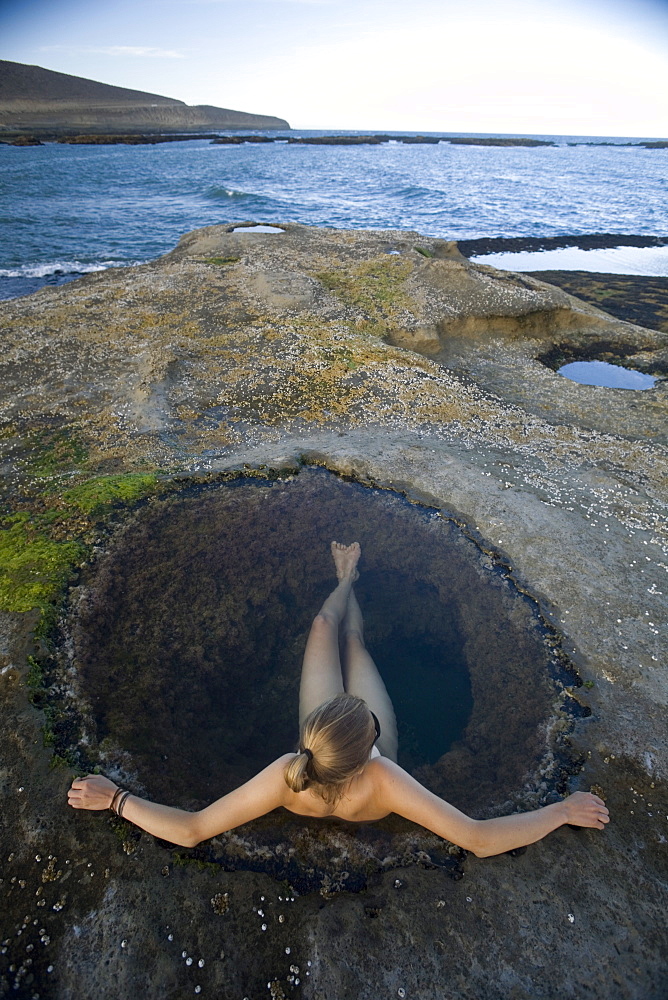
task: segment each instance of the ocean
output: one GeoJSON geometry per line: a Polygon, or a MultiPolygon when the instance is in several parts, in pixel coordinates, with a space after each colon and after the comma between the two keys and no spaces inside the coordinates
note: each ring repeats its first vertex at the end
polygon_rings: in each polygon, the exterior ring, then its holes
{"type": "MultiPolygon", "coordinates": [[[[650,237],[668,237],[668,149],[650,149],[622,144],[642,140],[541,135],[555,146],[513,147],[388,142],[378,146],[332,146],[273,143],[214,146],[208,139],[141,146],[82,146],[51,143],[35,147],[0,146],[0,299],[26,294],[46,284],[57,284],[91,271],[147,261],[172,249],[182,234],[201,226],[251,220],[264,223],[297,222],[315,226],[411,230],[448,239],[473,240],[488,237],[547,237],[605,233],[650,237]]],[[[639,273],[668,273],[668,248],[660,248],[649,265],[641,263],[639,273]]],[[[291,135],[315,136],[328,133],[295,132],[291,135]]],[[[527,262],[516,269],[537,269],[527,262]]]]}

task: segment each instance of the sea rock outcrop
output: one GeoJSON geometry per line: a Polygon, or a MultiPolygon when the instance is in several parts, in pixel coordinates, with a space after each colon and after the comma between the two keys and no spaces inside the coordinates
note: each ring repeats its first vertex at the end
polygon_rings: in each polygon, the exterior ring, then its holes
{"type": "MultiPolygon", "coordinates": [[[[452,243],[407,232],[339,231],[272,222],[278,232],[257,231],[251,222],[190,232],[167,256],[135,268],[106,271],[2,305],[2,464],[4,485],[1,696],[9,724],[0,733],[6,806],[2,816],[3,988],[18,995],[214,995],[224,997],[441,997],[445,982],[456,997],[658,998],[666,988],[664,905],[668,761],[665,721],[668,536],[665,513],[668,335],[617,319],[538,279],[471,264],[452,243]],[[200,852],[176,851],[105,816],[67,812],[64,794],[76,767],[98,763],[140,786],[141,726],[133,730],[137,757],[118,739],[128,720],[101,719],[70,655],[92,622],[123,651],[113,596],[139,591],[123,584],[121,552],[148,575],[147,608],[159,600],[160,562],[148,565],[165,512],[190,511],[192,559],[206,554],[207,530],[197,499],[242,476],[260,483],[315,475],[310,465],[411,500],[424,518],[443,518],[480,557],[478,570],[529,603],[534,630],[565,671],[527,691],[535,746],[555,758],[555,733],[566,756],[557,787],[546,764],[519,778],[512,801],[482,801],[476,815],[532,806],[560,788],[594,788],[607,799],[613,821],[604,832],[562,829],[519,855],[477,860],[391,820],[379,830],[387,853],[356,830],[289,825],[300,865],[298,884],[276,831],[286,818],[269,817],[200,852]],[[590,358],[602,353],[660,377],[654,389],[640,393],[576,385],[550,367],[559,353],[590,358]]],[[[150,722],[149,618],[133,618],[130,704],[150,722]]],[[[274,612],[254,584],[242,609],[222,595],[220,607],[242,645],[246,619],[274,612]]],[[[422,580],[414,557],[410,579],[438,594],[437,556],[422,580]]],[[[302,592],[307,559],[280,570],[302,592]]],[[[521,675],[510,672],[507,683],[522,714],[521,675]]],[[[472,695],[494,702],[479,670],[472,695]]],[[[207,635],[193,655],[208,669],[207,635]]],[[[171,560],[179,531],[159,542],[171,560]]],[[[170,761],[161,762],[155,784],[168,782],[170,761]]],[[[494,638],[478,655],[493,665],[494,638]]],[[[471,617],[468,642],[481,632],[471,617]]],[[[179,588],[176,570],[163,586],[179,588]]],[[[189,703],[194,730],[203,723],[189,703]]]]}
{"type": "MultiPolygon", "coordinates": [[[[464,145],[507,146],[518,146],[531,147],[556,145],[552,141],[538,140],[521,137],[483,138],[389,134],[357,135],[324,135],[304,137],[288,137],[287,141],[292,144],[319,145],[379,145],[390,142],[396,142],[404,144],[437,144],[441,142],[464,145]]],[[[232,136],[218,138],[213,141],[218,144],[240,144],[246,142],[276,142],[285,141],[284,137],[270,137],[262,136],[245,138],[245,137],[232,136]]]]}

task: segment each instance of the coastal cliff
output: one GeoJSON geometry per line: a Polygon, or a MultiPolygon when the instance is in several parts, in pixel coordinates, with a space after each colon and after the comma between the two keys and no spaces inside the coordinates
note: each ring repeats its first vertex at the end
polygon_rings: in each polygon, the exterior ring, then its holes
{"type": "Polygon", "coordinates": [[[186,131],[208,129],[285,129],[290,127],[284,119],[205,105],[190,106],[176,99],[110,85],[33,66],[7,61],[0,61],[0,132],[19,133],[29,131],[36,134],[70,130],[145,131],[186,131]]]}

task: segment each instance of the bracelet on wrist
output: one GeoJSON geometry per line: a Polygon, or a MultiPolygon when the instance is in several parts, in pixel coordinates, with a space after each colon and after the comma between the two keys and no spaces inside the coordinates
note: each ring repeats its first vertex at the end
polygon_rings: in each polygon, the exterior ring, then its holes
{"type": "Polygon", "coordinates": [[[131,791],[125,790],[118,802],[117,809],[117,814],[119,818],[123,818],[123,812],[127,799],[131,795],[131,791]]]}
{"type": "Polygon", "coordinates": [[[123,789],[117,786],[109,806],[109,809],[115,813],[117,813],[117,802],[118,798],[122,795],[123,789]]]}

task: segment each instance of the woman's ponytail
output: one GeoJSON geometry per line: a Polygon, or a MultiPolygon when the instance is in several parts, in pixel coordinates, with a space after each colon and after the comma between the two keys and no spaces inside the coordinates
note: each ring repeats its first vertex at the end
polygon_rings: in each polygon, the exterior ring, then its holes
{"type": "Polygon", "coordinates": [[[312,787],[328,804],[334,804],[339,800],[351,778],[363,768],[368,761],[376,736],[376,728],[371,714],[364,701],[354,696],[344,693],[328,700],[312,711],[302,724],[298,751],[284,771],[287,785],[296,793],[312,787]]]}
{"type": "Polygon", "coordinates": [[[309,750],[301,750],[288,765],[285,772],[285,781],[292,790],[296,792],[300,792],[306,789],[310,782],[309,776],[307,772],[309,764],[313,758],[313,753],[309,750]]]}

